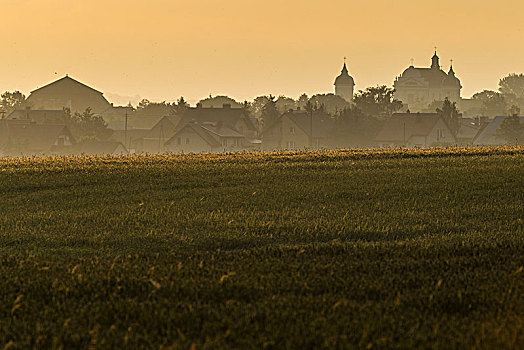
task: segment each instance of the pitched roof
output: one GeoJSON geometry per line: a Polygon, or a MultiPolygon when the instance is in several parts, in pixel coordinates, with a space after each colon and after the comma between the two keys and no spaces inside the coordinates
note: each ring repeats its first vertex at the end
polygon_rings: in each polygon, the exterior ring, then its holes
{"type": "MultiPolygon", "coordinates": [[[[283,114],[271,125],[264,132],[280,124],[281,120],[286,117],[288,118],[303,131],[306,135],[311,136],[311,117],[308,111],[302,110],[291,110],[283,114]]],[[[334,125],[333,120],[329,115],[316,111],[313,115],[313,131],[312,129],[313,138],[326,138],[334,125]]]]}
{"type": "Polygon", "coordinates": [[[33,121],[37,123],[43,123],[55,121],[63,120],[65,116],[64,109],[57,110],[19,109],[15,109],[12,113],[8,115],[6,119],[10,119],[27,120],[33,121]]]}
{"type": "MultiPolygon", "coordinates": [[[[507,143],[507,141],[497,136],[497,130],[499,130],[501,125],[504,120],[508,118],[508,116],[497,116],[480,131],[478,135],[473,141],[474,144],[481,145],[502,145],[507,143]]],[[[521,123],[524,123],[524,116],[519,117],[521,123]]]]}
{"type": "Polygon", "coordinates": [[[413,136],[425,136],[429,134],[439,119],[441,117],[436,113],[395,113],[387,120],[381,130],[375,138],[376,141],[381,141],[404,142],[408,140],[413,136]]]}
{"type": "Polygon", "coordinates": [[[70,82],[75,84],[89,89],[97,93],[101,94],[103,93],[99,91],[74,79],[66,75],[66,76],[50,83],[32,91],[31,90],[31,94],[42,89],[55,85],[57,85],[61,84],[65,82],[70,82]]]}
{"type": "Polygon", "coordinates": [[[143,137],[169,139],[180,127],[184,125],[180,116],[174,115],[174,116],[171,115],[163,117],[150,128],[148,134],[143,137]]]}
{"type": "Polygon", "coordinates": [[[26,151],[37,152],[46,152],[50,150],[60,135],[67,134],[73,143],[74,141],[69,130],[65,125],[55,124],[36,124],[25,121],[13,120],[0,120],[0,147],[8,147],[8,145],[23,146],[26,151]]]}
{"type": "Polygon", "coordinates": [[[473,140],[478,133],[481,128],[481,126],[475,119],[471,118],[461,118],[459,122],[460,127],[456,136],[459,139],[473,140]]]}
{"type": "Polygon", "coordinates": [[[244,120],[247,126],[251,130],[256,131],[256,128],[251,119],[246,114],[243,108],[232,108],[228,107],[222,108],[208,108],[198,107],[186,109],[179,124],[184,124],[192,121],[201,122],[199,123],[206,122],[220,123],[234,127],[239,120],[244,120]]]}
{"type": "Polygon", "coordinates": [[[128,151],[121,142],[113,141],[108,141],[88,140],[81,145],[79,149],[80,153],[93,154],[101,155],[106,154],[112,154],[117,151],[120,146],[124,151],[124,153],[129,153],[128,151]]]}
{"type": "Polygon", "coordinates": [[[180,134],[183,130],[188,129],[192,130],[211,146],[214,147],[220,147],[221,143],[212,135],[208,129],[203,128],[203,126],[197,123],[190,122],[181,126],[170,139],[166,141],[166,145],[174,141],[178,134],[180,134]]]}
{"type": "Polygon", "coordinates": [[[208,123],[202,123],[201,126],[202,128],[219,137],[230,138],[245,138],[245,136],[241,134],[234,129],[228,125],[226,125],[219,123],[212,123],[206,122],[208,123]]]}

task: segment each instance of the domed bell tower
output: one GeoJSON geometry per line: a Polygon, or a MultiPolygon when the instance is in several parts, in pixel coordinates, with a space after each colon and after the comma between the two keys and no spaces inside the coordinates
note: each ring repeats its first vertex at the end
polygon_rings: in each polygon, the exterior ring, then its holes
{"type": "Polygon", "coordinates": [[[335,95],[339,96],[343,98],[349,102],[353,100],[354,85],[355,85],[353,78],[349,74],[346,66],[345,57],[344,60],[344,64],[340,75],[336,79],[334,84],[335,86],[335,95]]]}

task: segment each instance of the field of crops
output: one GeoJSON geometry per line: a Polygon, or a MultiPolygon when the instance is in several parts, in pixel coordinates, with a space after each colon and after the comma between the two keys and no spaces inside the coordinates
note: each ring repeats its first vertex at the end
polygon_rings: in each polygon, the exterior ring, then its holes
{"type": "Polygon", "coordinates": [[[524,148],[454,149],[345,151],[214,155],[186,155],[62,158],[0,159],[0,349],[45,348],[170,348],[175,349],[260,348],[479,348],[524,349],[524,148]]]}

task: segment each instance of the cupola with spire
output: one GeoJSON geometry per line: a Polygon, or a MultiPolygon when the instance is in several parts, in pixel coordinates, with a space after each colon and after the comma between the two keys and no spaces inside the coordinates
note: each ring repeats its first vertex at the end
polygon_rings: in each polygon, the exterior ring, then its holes
{"type": "Polygon", "coordinates": [[[443,84],[445,86],[458,86],[460,89],[461,87],[461,83],[459,79],[455,76],[455,73],[453,69],[452,62],[450,65],[450,68],[447,74],[448,76],[444,79],[443,84]]]}
{"type": "Polygon", "coordinates": [[[432,63],[431,68],[434,69],[440,69],[439,60],[436,49],[435,52],[432,58],[432,63]]]}
{"type": "Polygon", "coordinates": [[[344,58],[344,64],[340,75],[336,78],[334,83],[335,87],[335,95],[339,96],[343,98],[347,101],[353,101],[353,92],[355,83],[353,78],[349,75],[345,60],[344,58]]]}

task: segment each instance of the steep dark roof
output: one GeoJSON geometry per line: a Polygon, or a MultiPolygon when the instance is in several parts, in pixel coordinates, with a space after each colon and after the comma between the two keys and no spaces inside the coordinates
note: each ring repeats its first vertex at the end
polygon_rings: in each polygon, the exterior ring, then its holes
{"type": "Polygon", "coordinates": [[[46,152],[50,150],[59,136],[66,133],[74,144],[74,140],[69,130],[65,125],[55,124],[36,124],[25,121],[13,120],[0,120],[0,148],[6,148],[9,144],[18,146],[23,145],[27,151],[36,152],[46,152]]]}
{"type": "Polygon", "coordinates": [[[412,136],[425,136],[429,134],[441,116],[435,113],[397,113],[392,115],[392,117],[388,119],[375,139],[377,141],[404,142],[409,140],[412,136]]]}
{"type": "Polygon", "coordinates": [[[89,89],[97,93],[101,94],[103,93],[99,91],[74,79],[68,76],[66,76],[62,78],[43,86],[32,91],[30,92],[33,93],[47,87],[48,87],[66,82],[71,82],[75,84],[89,89]]]}
{"type": "Polygon", "coordinates": [[[212,147],[220,147],[221,143],[216,138],[211,135],[210,131],[206,129],[201,125],[192,121],[181,126],[169,140],[165,144],[169,144],[174,141],[177,136],[181,132],[186,129],[190,129],[198,135],[212,147]]]}
{"type": "MultiPolygon", "coordinates": [[[[306,135],[311,136],[311,118],[310,114],[306,111],[302,110],[293,110],[287,112],[283,114],[271,125],[263,132],[266,132],[273,128],[281,123],[282,118],[288,118],[303,131],[306,135]]],[[[313,113],[313,138],[327,138],[330,132],[334,125],[333,120],[327,115],[318,111],[313,113]]]]}
{"type": "Polygon", "coordinates": [[[228,138],[245,138],[245,136],[236,131],[236,130],[228,125],[226,125],[219,123],[205,123],[201,124],[202,127],[213,135],[215,135],[219,137],[228,138]]]}
{"type": "Polygon", "coordinates": [[[257,130],[251,119],[247,117],[243,108],[209,108],[197,107],[187,109],[183,114],[179,125],[183,125],[191,121],[195,121],[201,123],[205,122],[220,123],[234,127],[239,120],[244,120],[248,128],[253,131],[257,130]]]}
{"type": "Polygon", "coordinates": [[[461,118],[459,121],[459,126],[460,126],[457,134],[455,138],[463,140],[471,141],[478,135],[480,130],[481,130],[481,125],[473,119],[471,118],[461,118]]]}

